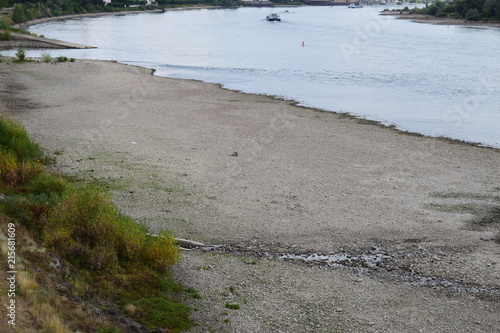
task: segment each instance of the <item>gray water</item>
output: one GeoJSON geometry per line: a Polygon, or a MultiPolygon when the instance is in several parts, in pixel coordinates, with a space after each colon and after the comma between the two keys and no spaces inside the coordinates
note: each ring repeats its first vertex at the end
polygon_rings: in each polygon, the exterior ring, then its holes
{"type": "MultiPolygon", "coordinates": [[[[337,7],[274,8],[281,16],[282,22],[267,22],[264,17],[270,12],[270,8],[251,8],[174,11],[158,14],[144,14],[73,19],[49,22],[30,27],[30,31],[47,37],[95,46],[97,49],[51,51],[53,56],[63,55],[78,58],[105,59],[152,68],[161,76],[195,79],[222,84],[226,88],[247,92],[275,95],[295,100],[302,105],[333,111],[347,113],[393,125],[402,130],[433,136],[443,136],[500,148],[500,29],[487,27],[441,26],[415,23],[377,14],[384,6],[366,6],[360,10],[337,7]]],[[[27,56],[36,55],[32,50],[27,56]]]]}

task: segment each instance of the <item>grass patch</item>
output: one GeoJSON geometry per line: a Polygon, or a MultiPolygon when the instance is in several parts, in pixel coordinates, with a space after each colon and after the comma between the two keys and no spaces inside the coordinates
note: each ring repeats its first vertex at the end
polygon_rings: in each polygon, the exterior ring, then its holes
{"type": "Polygon", "coordinates": [[[164,298],[156,297],[152,298],[145,298],[141,299],[134,304],[139,309],[140,315],[135,318],[154,331],[158,327],[176,327],[176,329],[169,332],[179,332],[191,328],[192,324],[188,317],[188,310],[190,309],[183,305],[170,302],[164,298]]]}
{"type": "Polygon", "coordinates": [[[239,304],[235,304],[227,303],[225,305],[226,308],[234,310],[238,310],[240,309],[240,305],[239,304]]]}

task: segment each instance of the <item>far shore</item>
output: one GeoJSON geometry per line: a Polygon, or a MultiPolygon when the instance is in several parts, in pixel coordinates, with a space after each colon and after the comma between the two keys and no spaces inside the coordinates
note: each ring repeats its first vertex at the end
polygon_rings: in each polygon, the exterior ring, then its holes
{"type": "Polygon", "coordinates": [[[410,20],[417,23],[423,23],[439,25],[451,25],[472,26],[495,27],[500,27],[500,22],[486,22],[482,21],[478,22],[472,21],[468,21],[464,19],[458,19],[443,17],[445,18],[427,15],[419,14],[414,14],[398,10],[391,11],[382,11],[379,15],[395,16],[399,19],[403,19],[410,20]]]}
{"type": "Polygon", "coordinates": [[[34,25],[50,21],[71,19],[87,17],[110,16],[119,16],[131,14],[152,13],[162,13],[166,11],[186,10],[209,9],[221,8],[216,6],[195,6],[193,7],[164,8],[166,9],[159,8],[151,10],[122,11],[116,12],[99,12],[93,13],[73,14],[42,18],[29,21],[15,26],[15,27],[24,28],[34,25]]]}

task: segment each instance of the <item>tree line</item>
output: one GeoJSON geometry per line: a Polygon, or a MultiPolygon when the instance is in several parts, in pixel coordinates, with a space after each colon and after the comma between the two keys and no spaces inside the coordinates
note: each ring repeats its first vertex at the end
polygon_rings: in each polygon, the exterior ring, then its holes
{"type": "MultiPolygon", "coordinates": [[[[34,19],[59,16],[63,15],[89,13],[102,12],[110,12],[130,9],[137,10],[143,10],[153,8],[146,6],[146,0],[117,0],[113,1],[109,4],[105,5],[103,0],[45,0],[41,1],[33,0],[0,0],[0,8],[8,8],[13,7],[11,19],[13,23],[20,24],[34,19]],[[134,4],[134,7],[129,7],[134,4]]],[[[225,7],[238,6],[242,3],[240,0],[157,0],[155,5],[163,7],[167,7],[199,5],[227,6],[225,7]]]]}
{"type": "Polygon", "coordinates": [[[454,0],[448,4],[441,1],[437,1],[433,4],[420,9],[416,8],[411,10],[412,13],[424,14],[439,17],[449,17],[459,19],[464,19],[468,21],[500,21],[500,0],[454,0]]]}

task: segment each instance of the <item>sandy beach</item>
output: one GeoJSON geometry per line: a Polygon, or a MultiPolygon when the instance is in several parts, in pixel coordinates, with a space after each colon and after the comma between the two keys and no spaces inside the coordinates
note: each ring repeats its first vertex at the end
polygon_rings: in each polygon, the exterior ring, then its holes
{"type": "Polygon", "coordinates": [[[200,325],[189,332],[497,332],[500,325],[500,257],[498,210],[500,198],[500,151],[455,141],[404,133],[366,120],[296,106],[292,101],[225,90],[212,83],[155,77],[151,70],[109,62],[77,60],[73,63],[23,63],[0,62],[0,113],[20,120],[36,142],[57,159],[56,169],[67,174],[107,183],[118,207],[154,232],[167,228],[178,237],[202,242],[207,245],[184,252],[173,273],[180,282],[199,291],[203,298],[192,300],[193,316],[200,325]],[[305,255],[322,254],[341,259],[334,268],[327,265],[324,256],[307,263],[279,258],[282,254],[305,255]],[[240,310],[226,310],[225,302],[240,304],[240,310]]]}

